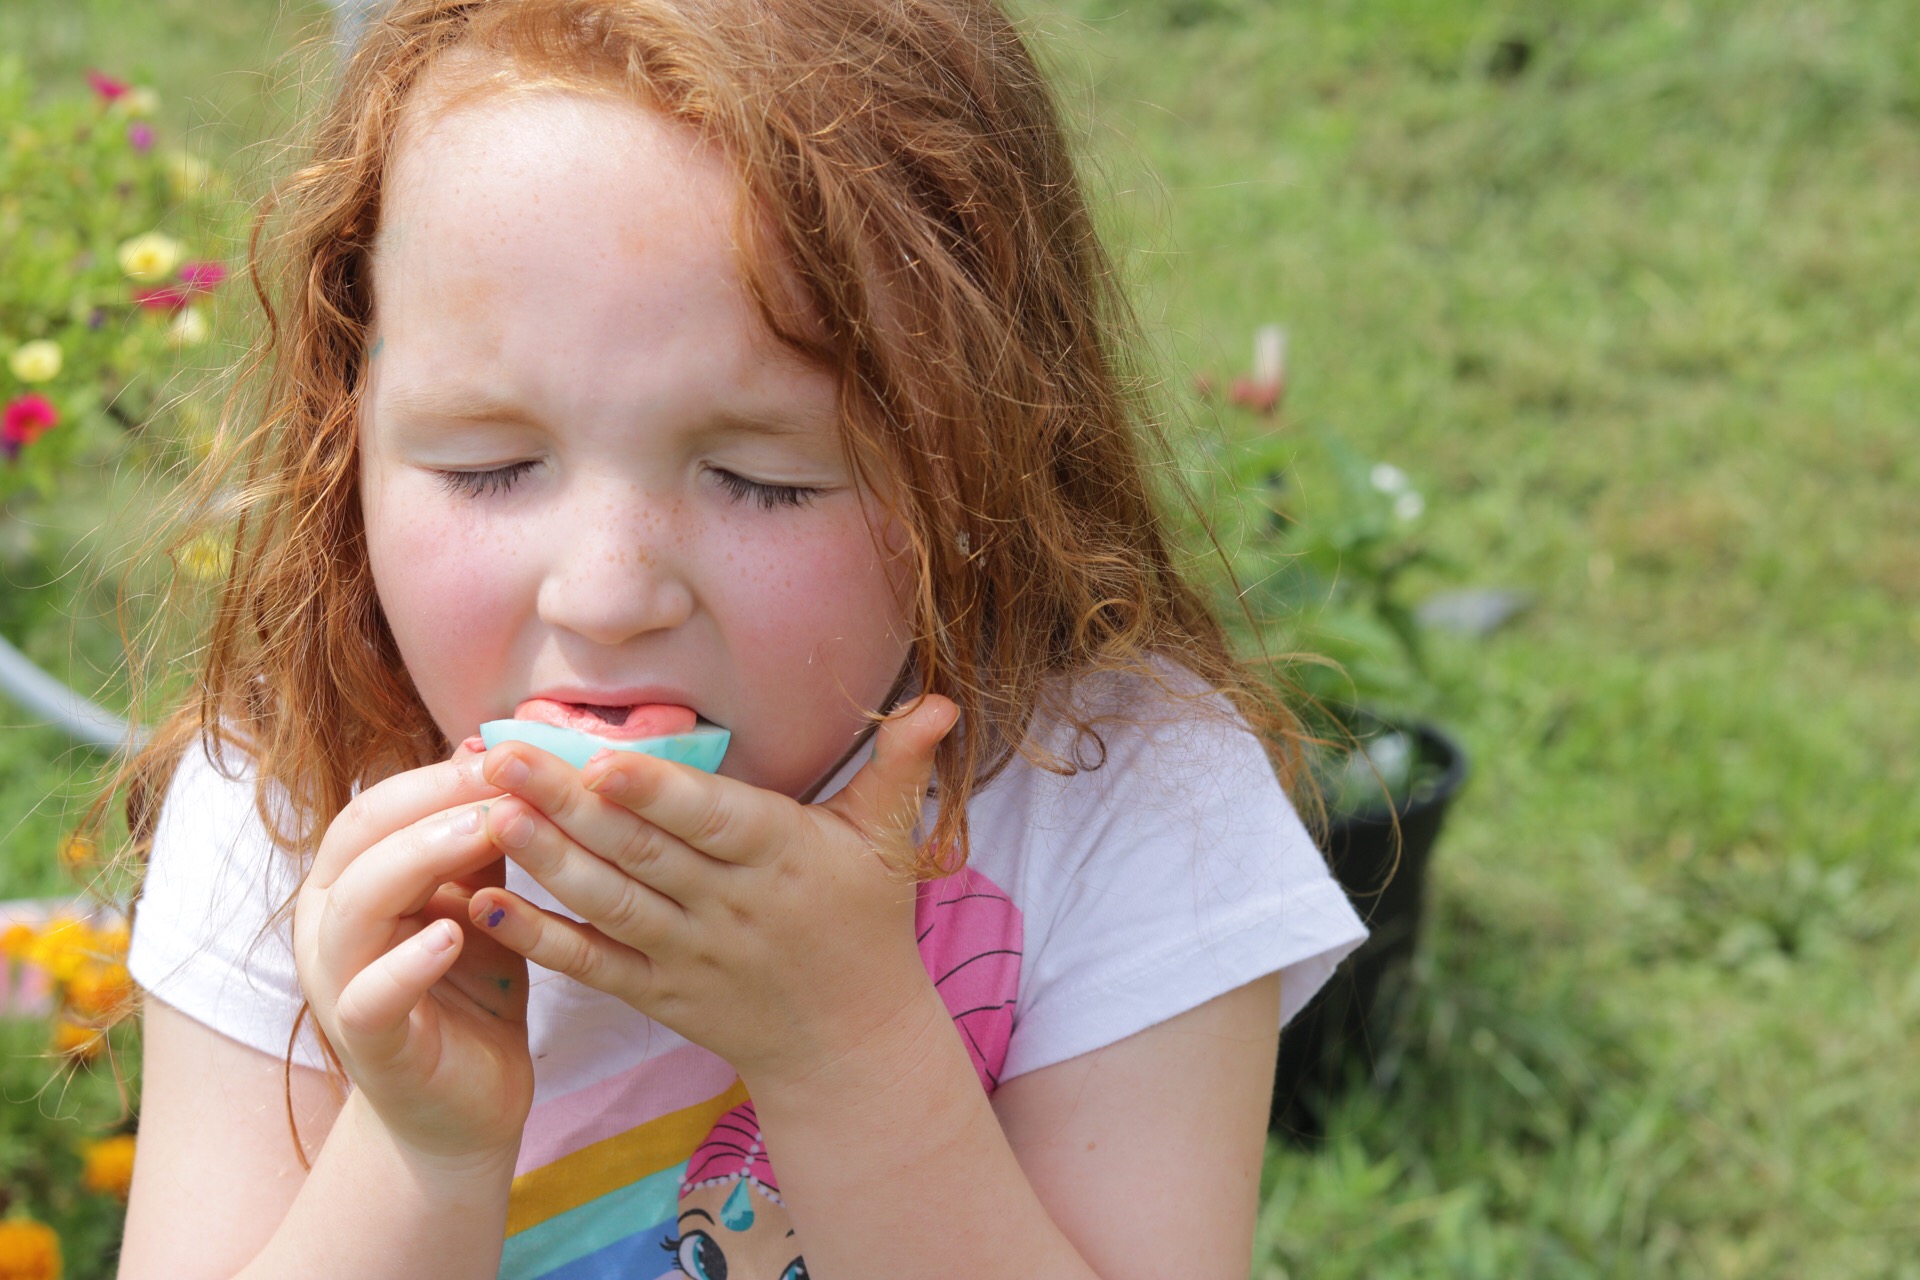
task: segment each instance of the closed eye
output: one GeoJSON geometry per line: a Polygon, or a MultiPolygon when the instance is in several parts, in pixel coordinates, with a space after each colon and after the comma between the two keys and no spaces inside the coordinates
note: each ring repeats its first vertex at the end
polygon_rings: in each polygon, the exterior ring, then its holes
{"type": "Polygon", "coordinates": [[[719,483],[736,502],[756,502],[764,511],[784,507],[803,507],[822,493],[822,489],[800,486],[767,484],[750,480],[720,468],[708,468],[719,483]]]}
{"type": "Polygon", "coordinates": [[[523,460],[497,469],[473,471],[439,471],[435,473],[449,493],[470,498],[479,498],[508,491],[524,475],[538,464],[532,460],[523,460]]]}

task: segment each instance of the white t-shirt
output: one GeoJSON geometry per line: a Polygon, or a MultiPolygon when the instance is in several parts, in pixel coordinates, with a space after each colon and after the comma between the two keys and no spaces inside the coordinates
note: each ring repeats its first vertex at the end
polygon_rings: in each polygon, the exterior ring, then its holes
{"type": "MultiPolygon", "coordinates": [[[[1283,1021],[1300,1008],[1366,933],[1280,789],[1255,738],[1211,715],[1103,727],[1104,765],[1063,778],[1017,759],[970,803],[971,863],[961,875],[922,887],[915,919],[923,957],[961,1032],[984,1088],[1113,1043],[1266,974],[1280,972],[1283,1021]]],[[[537,1085],[513,1192],[501,1276],[518,1278],[703,1274],[724,1253],[736,1274],[783,1275],[794,1244],[749,1100],[728,1064],[609,996],[532,966],[528,1018],[537,1085]]],[[[144,990],[226,1036],[277,1057],[285,1054],[301,998],[291,954],[291,916],[261,932],[298,883],[290,857],[272,847],[254,809],[254,781],[243,760],[224,761],[227,778],[196,745],[183,758],[160,816],[128,965],[144,990]]],[[[560,906],[511,862],[507,888],[550,910],[560,906]]],[[[318,1048],[305,1026],[293,1060],[319,1066],[318,1048]]],[[[858,770],[855,759],[827,787],[830,795],[858,770]]]]}

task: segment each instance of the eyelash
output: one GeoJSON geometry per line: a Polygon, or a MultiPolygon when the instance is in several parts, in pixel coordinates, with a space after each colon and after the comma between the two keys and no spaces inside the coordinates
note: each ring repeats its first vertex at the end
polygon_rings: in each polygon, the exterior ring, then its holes
{"type": "Polygon", "coordinates": [[[755,501],[763,511],[785,507],[802,508],[820,494],[821,490],[799,486],[771,485],[752,481],[718,468],[710,468],[722,487],[737,501],[755,501]]]}
{"type": "Polygon", "coordinates": [[[448,493],[469,498],[480,498],[509,491],[521,477],[538,464],[533,460],[525,460],[498,469],[481,471],[442,471],[437,473],[448,493]]]}
{"type": "MultiPolygon", "coordinates": [[[[755,502],[763,510],[804,507],[820,494],[821,490],[801,486],[773,485],[752,481],[727,471],[714,468],[713,473],[722,487],[737,502],[755,502]]],[[[477,499],[509,491],[521,477],[538,464],[528,459],[498,469],[479,471],[443,471],[438,473],[446,490],[453,495],[477,499]]]]}

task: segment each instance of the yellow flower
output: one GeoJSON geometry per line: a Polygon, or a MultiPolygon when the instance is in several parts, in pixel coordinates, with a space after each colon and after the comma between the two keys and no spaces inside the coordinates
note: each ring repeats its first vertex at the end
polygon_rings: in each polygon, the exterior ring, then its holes
{"type": "Polygon", "coordinates": [[[62,1260],[58,1235],[48,1225],[26,1218],[0,1219],[0,1280],[59,1280],[62,1273],[62,1260]]]}
{"type": "Polygon", "coordinates": [[[27,342],[16,348],[9,358],[9,366],[16,378],[25,383],[40,383],[50,381],[59,374],[63,363],[62,349],[52,341],[43,339],[27,342]]]}
{"type": "Polygon", "coordinates": [[[74,832],[62,837],[58,847],[58,860],[61,866],[70,873],[76,873],[86,868],[94,859],[97,849],[94,841],[84,833],[74,832]]]}
{"type": "Polygon", "coordinates": [[[113,1020],[126,1011],[134,997],[134,987],[127,969],[120,963],[103,963],[96,960],[82,964],[67,983],[66,998],[69,1008],[95,1023],[113,1020]]]}
{"type": "MultiPolygon", "coordinates": [[[[97,1058],[105,1047],[106,1035],[104,1030],[62,1016],[54,1025],[53,1046],[58,1053],[80,1062],[89,1062],[97,1058]]],[[[0,1280],[4,1280],[5,1272],[0,1270],[0,1280]]]]}
{"type": "Polygon", "coordinates": [[[229,571],[231,564],[231,548],[210,534],[201,534],[193,539],[181,552],[181,568],[191,578],[202,581],[223,579],[229,571]]]}
{"type": "Polygon", "coordinates": [[[157,113],[160,103],[158,95],[151,87],[135,86],[122,94],[113,102],[113,110],[120,114],[136,118],[148,118],[157,113]]]}
{"type": "Polygon", "coordinates": [[[207,163],[187,152],[175,150],[165,156],[166,175],[175,196],[184,197],[193,194],[209,184],[212,174],[207,163]]]}
{"type": "Polygon", "coordinates": [[[188,306],[178,313],[168,331],[169,340],[176,347],[195,346],[205,342],[211,330],[202,307],[188,306]]]}
{"type": "Polygon", "coordinates": [[[56,980],[63,983],[70,980],[91,956],[94,950],[92,931],[83,922],[71,917],[53,917],[36,935],[26,955],[27,961],[45,970],[56,980]]]}
{"type": "Polygon", "coordinates": [[[170,275],[178,266],[184,255],[184,246],[178,241],[157,230],[130,238],[120,245],[117,254],[119,262],[126,274],[138,280],[150,282],[160,280],[170,275]]]}
{"type": "Polygon", "coordinates": [[[83,1184],[90,1191],[126,1199],[131,1183],[135,1153],[135,1138],[131,1135],[119,1135],[84,1144],[82,1151],[84,1163],[83,1184]]]}

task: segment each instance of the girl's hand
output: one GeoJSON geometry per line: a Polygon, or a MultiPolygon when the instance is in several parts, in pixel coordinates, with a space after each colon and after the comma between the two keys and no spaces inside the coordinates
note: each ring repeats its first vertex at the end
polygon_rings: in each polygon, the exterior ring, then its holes
{"type": "Polygon", "coordinates": [[[604,752],[579,771],[525,743],[501,744],[486,753],[485,777],[512,795],[492,805],[486,824],[494,841],[586,924],[546,911],[496,887],[474,894],[471,918],[526,958],[611,994],[729,1061],[756,1093],[801,1079],[883,1032],[947,1018],[920,960],[912,926],[916,885],[890,872],[882,854],[902,861],[911,851],[936,748],[958,716],[953,702],[930,694],[880,725],[872,758],[843,791],[821,805],[804,806],[783,795],[633,752],[604,752]]]}
{"type": "Polygon", "coordinates": [[[527,972],[524,960],[467,923],[469,900],[477,888],[504,884],[504,864],[485,833],[485,800],[499,794],[480,777],[478,753],[465,743],[452,759],[386,779],[355,798],[332,822],[296,901],[293,945],[299,977],[317,1019],[351,1079],[398,1141],[420,1155],[446,1160],[493,1159],[516,1152],[532,1096],[533,1076],[526,1031],[527,972]]]}

